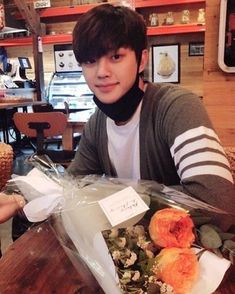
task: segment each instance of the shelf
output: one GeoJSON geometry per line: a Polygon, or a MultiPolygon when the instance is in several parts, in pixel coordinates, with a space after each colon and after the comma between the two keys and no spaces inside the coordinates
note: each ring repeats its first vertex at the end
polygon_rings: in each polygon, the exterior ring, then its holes
{"type": "Polygon", "coordinates": [[[58,35],[47,35],[42,37],[42,43],[45,44],[54,44],[71,43],[72,41],[72,34],[60,34],[58,35]]]}
{"type": "Polygon", "coordinates": [[[0,46],[10,47],[15,46],[27,46],[32,45],[32,38],[30,37],[23,37],[19,38],[9,38],[0,40],[0,46]]]}
{"type": "MultiPolygon", "coordinates": [[[[68,21],[72,21],[74,16],[75,17],[78,15],[85,13],[92,8],[99,5],[106,4],[104,3],[97,3],[93,4],[89,4],[73,6],[56,7],[44,8],[39,10],[39,14],[42,21],[48,22],[48,21],[52,22],[56,22],[57,20],[63,18],[68,17],[70,18],[66,20],[68,21]]],[[[138,8],[144,8],[151,7],[174,5],[189,4],[204,3],[205,5],[206,0],[140,0],[142,1],[137,1],[135,2],[135,6],[138,10],[138,8]]],[[[20,15],[16,15],[18,19],[22,18],[20,15]]],[[[108,2],[111,3],[113,2],[108,2]]]]}
{"type": "MultiPolygon", "coordinates": [[[[42,37],[42,43],[45,44],[54,44],[71,43],[72,41],[72,35],[70,34],[61,34],[57,35],[47,35],[42,37]]],[[[0,46],[12,47],[13,46],[28,46],[32,45],[32,37],[26,37],[22,38],[18,38],[10,39],[0,40],[0,46]]]]}
{"type": "Polygon", "coordinates": [[[143,0],[139,1],[136,1],[135,3],[135,7],[138,8],[143,8],[157,6],[177,5],[184,4],[189,4],[204,3],[207,1],[205,0],[156,0],[143,0]]]}
{"type": "MultiPolygon", "coordinates": [[[[183,25],[174,25],[168,26],[148,27],[147,30],[147,36],[163,35],[176,34],[189,33],[204,32],[205,30],[205,25],[191,24],[187,24],[183,25]]],[[[72,35],[70,34],[61,34],[57,35],[47,35],[42,37],[42,43],[45,44],[56,44],[71,43],[72,41],[72,35]]],[[[32,37],[26,37],[22,38],[19,38],[0,40],[0,46],[4,46],[8,47],[15,46],[27,46],[32,45],[32,37]]]]}
{"type": "Polygon", "coordinates": [[[166,26],[152,27],[148,27],[147,30],[147,34],[148,36],[163,35],[175,34],[190,33],[205,32],[205,25],[191,24],[187,24],[183,25],[176,25],[166,26]]]}
{"type": "Polygon", "coordinates": [[[98,4],[92,4],[82,5],[67,7],[57,7],[45,8],[39,11],[40,18],[48,18],[62,16],[66,16],[77,15],[82,14],[86,12],[92,8],[100,4],[96,3],[98,4]]]}
{"type": "MultiPolygon", "coordinates": [[[[103,3],[94,3],[96,4],[76,5],[78,6],[53,7],[40,9],[39,12],[40,18],[42,22],[56,22],[64,20],[68,21],[72,21],[78,18],[76,17],[86,12],[95,6],[105,4],[103,3]]],[[[205,32],[205,25],[191,24],[177,24],[179,25],[148,27],[147,32],[148,36],[164,35],[175,34],[190,33],[205,32]]],[[[157,6],[178,5],[182,4],[186,4],[203,3],[205,4],[206,0],[136,0],[135,5],[136,9],[157,6]]],[[[72,34],[59,34],[57,35],[47,35],[42,37],[43,44],[55,44],[72,43],[72,34]]],[[[13,46],[27,46],[32,45],[32,37],[25,37],[21,38],[7,39],[0,40],[0,46],[4,46],[8,47],[13,46]]],[[[18,17],[22,17],[19,14],[18,17]]]]}
{"type": "MultiPolygon", "coordinates": [[[[45,19],[47,18],[58,17],[72,16],[82,14],[86,12],[95,6],[104,4],[106,3],[95,3],[97,4],[92,4],[80,5],[68,7],[57,7],[45,8],[39,11],[40,18],[45,19]]],[[[143,0],[141,1],[136,1],[135,4],[135,8],[141,8],[157,6],[177,5],[182,4],[206,3],[206,0],[143,0]]],[[[108,2],[111,3],[113,2],[108,2]]]]}

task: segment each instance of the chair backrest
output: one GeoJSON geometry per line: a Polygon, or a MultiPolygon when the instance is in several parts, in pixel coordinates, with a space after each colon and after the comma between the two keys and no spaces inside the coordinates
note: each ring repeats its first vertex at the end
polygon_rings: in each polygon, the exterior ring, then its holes
{"type": "Polygon", "coordinates": [[[67,123],[67,119],[66,115],[61,112],[44,112],[34,113],[18,112],[14,114],[13,118],[15,125],[19,131],[29,137],[37,137],[37,132],[34,123],[40,123],[46,128],[43,128],[43,134],[45,138],[60,135],[62,135],[66,127],[67,123]]]}
{"type": "Polygon", "coordinates": [[[42,104],[36,104],[32,106],[33,112],[53,112],[54,110],[54,108],[52,104],[48,103],[44,103],[42,104]]]}

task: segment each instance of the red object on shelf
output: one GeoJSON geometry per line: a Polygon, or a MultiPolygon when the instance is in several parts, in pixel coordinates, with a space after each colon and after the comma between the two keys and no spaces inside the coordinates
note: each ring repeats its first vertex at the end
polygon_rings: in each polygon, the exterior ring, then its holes
{"type": "Polygon", "coordinates": [[[172,25],[166,26],[152,27],[148,27],[147,32],[147,34],[148,36],[161,35],[176,34],[189,33],[204,32],[205,30],[205,25],[191,24],[186,24],[184,25],[172,25]]]}
{"type": "Polygon", "coordinates": [[[47,35],[42,37],[42,40],[43,44],[52,44],[59,43],[57,44],[66,43],[71,43],[72,41],[72,35],[70,34],[59,34],[57,35],[47,35]]]}
{"type": "MultiPolygon", "coordinates": [[[[67,43],[71,43],[72,41],[72,35],[70,34],[59,34],[57,35],[50,35],[42,36],[42,43],[45,44],[54,44],[59,43],[57,44],[67,43]]],[[[8,47],[15,46],[31,46],[32,44],[32,37],[25,37],[23,38],[18,38],[10,39],[0,40],[0,46],[4,46],[8,47]]]]}
{"type": "Polygon", "coordinates": [[[15,46],[27,46],[32,45],[32,38],[30,37],[23,37],[21,38],[11,38],[0,40],[0,46],[4,46],[8,47],[15,46]]]}

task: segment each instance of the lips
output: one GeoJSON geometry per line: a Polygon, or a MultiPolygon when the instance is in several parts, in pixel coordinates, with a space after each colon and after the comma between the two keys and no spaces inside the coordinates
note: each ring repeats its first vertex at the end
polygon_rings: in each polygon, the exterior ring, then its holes
{"type": "Polygon", "coordinates": [[[96,85],[96,88],[100,91],[104,93],[107,93],[111,91],[116,87],[118,83],[108,83],[110,84],[106,84],[96,85]]]}

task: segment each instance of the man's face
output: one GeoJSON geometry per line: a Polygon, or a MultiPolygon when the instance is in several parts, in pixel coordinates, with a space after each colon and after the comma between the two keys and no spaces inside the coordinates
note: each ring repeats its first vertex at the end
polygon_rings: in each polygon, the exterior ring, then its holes
{"type": "Polygon", "coordinates": [[[112,51],[103,56],[98,59],[91,60],[85,63],[81,64],[83,71],[84,76],[88,85],[91,90],[101,102],[110,104],[115,102],[121,98],[133,85],[136,78],[137,72],[137,62],[135,52],[129,48],[125,48],[121,47],[116,51],[112,51]]]}

